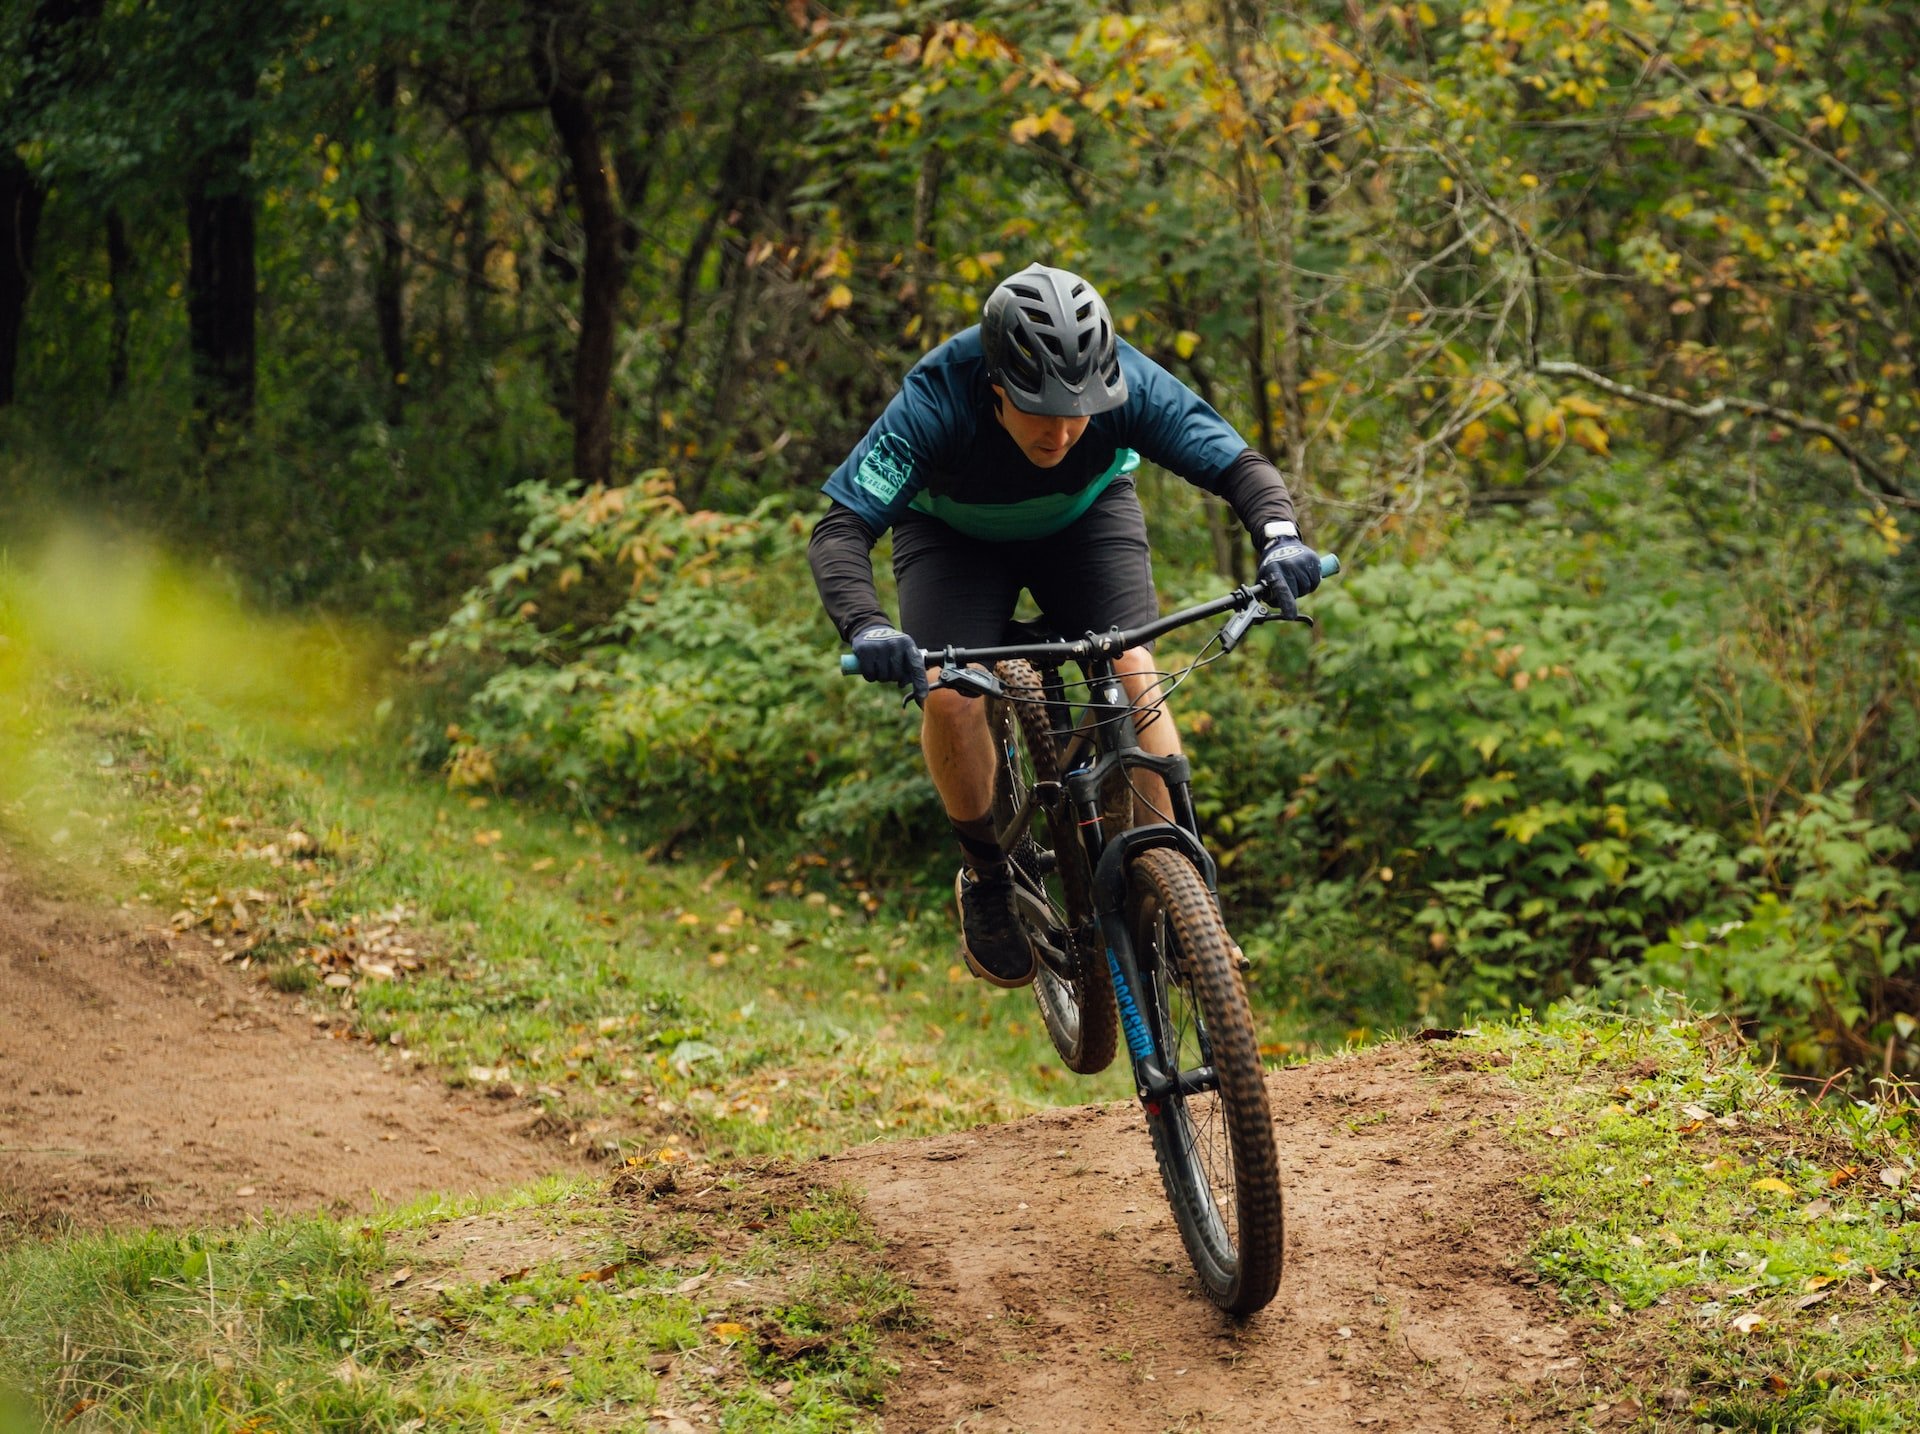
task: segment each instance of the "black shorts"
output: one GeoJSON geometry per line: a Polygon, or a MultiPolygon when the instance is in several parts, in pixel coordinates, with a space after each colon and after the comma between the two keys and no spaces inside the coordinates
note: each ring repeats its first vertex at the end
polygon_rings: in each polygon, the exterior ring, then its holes
{"type": "Polygon", "coordinates": [[[1142,625],[1159,616],[1144,518],[1132,480],[1123,478],[1113,482],[1084,514],[1059,532],[1040,539],[987,541],[968,537],[938,520],[910,510],[893,525],[893,560],[903,628],[924,649],[999,645],[1023,589],[1031,593],[1046,621],[1066,637],[1142,625]]]}

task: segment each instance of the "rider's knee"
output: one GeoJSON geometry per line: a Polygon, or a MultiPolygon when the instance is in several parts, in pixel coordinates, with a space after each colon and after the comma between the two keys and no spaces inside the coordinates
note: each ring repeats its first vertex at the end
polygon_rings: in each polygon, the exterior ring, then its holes
{"type": "Polygon", "coordinates": [[[924,705],[923,724],[940,730],[958,731],[985,721],[984,703],[976,697],[967,697],[954,690],[937,688],[930,692],[924,705]]]}

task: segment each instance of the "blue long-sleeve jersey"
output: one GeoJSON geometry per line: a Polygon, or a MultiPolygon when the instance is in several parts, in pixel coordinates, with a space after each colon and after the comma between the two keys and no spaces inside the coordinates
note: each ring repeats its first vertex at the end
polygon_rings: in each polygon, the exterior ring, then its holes
{"type": "Polygon", "coordinates": [[[1146,459],[1229,501],[1252,533],[1269,519],[1293,517],[1292,503],[1279,473],[1208,403],[1123,339],[1117,351],[1129,392],[1125,404],[1092,417],[1084,433],[1057,466],[1042,468],[1029,461],[998,420],[977,325],[938,345],[915,364],[878,419],[824,485],[835,506],[816,529],[811,556],[822,599],[842,636],[883,619],[873,584],[868,549],[908,509],[929,515],[970,536],[988,540],[1024,540],[1057,533],[1085,512],[1111,483],[1146,459]]]}

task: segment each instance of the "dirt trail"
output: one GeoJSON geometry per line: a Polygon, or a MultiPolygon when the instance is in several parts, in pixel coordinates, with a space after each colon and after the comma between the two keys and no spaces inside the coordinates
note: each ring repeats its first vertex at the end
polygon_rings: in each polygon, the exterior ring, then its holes
{"type": "Polygon", "coordinates": [[[432,1078],[407,1072],[398,1058],[313,1025],[292,1003],[226,970],[200,941],[37,896],[11,865],[0,860],[0,1231],[237,1222],[264,1210],[361,1209],[434,1191],[456,1192],[519,1185],[565,1163],[563,1155],[526,1137],[528,1111],[460,1097],[432,1078]]]}
{"type": "MultiPolygon", "coordinates": [[[[1524,1253],[1538,1217],[1519,1186],[1524,1169],[1499,1135],[1523,1099],[1500,1072],[1462,1069],[1443,1046],[1400,1045],[1271,1075],[1269,1085],[1287,1185],[1288,1264],[1277,1303],[1244,1325],[1224,1320],[1198,1292],[1165,1205],[1144,1128],[1132,1103],[1070,1109],[942,1137],[877,1145],[742,1181],[837,1183],[860,1188],[896,1272],[915,1287],[928,1324],[890,1352],[902,1367],[881,1413],[886,1434],[908,1431],[1475,1431],[1508,1427],[1567,1428],[1587,1373],[1572,1338],[1525,1276],[1524,1253]]],[[[516,1185],[568,1163],[567,1151],[531,1135],[525,1107],[458,1096],[388,1053],[315,1027],[294,1003],[225,967],[197,940],[40,897],[0,858],[0,1240],[55,1228],[237,1223],[265,1208],[356,1210],[426,1192],[516,1185]]]]}
{"type": "Polygon", "coordinates": [[[938,1330],[912,1344],[885,1414],[887,1431],[994,1430],[1472,1431],[1512,1427],[1564,1428],[1583,1381],[1583,1361],[1545,1296],[1531,1289],[1523,1257],[1537,1218],[1517,1183],[1523,1169],[1498,1135],[1521,1101],[1499,1074],[1447,1069],[1445,1050],[1401,1045],[1272,1075],[1268,1081],[1287,1186],[1288,1265],[1276,1304],[1242,1326],[1222,1318],[1198,1291],[1164,1202],[1145,1131],[1132,1104],[1073,1109],[941,1139],[867,1148],[828,1163],[836,1177],[863,1189],[896,1271],[913,1283],[938,1330]]]}

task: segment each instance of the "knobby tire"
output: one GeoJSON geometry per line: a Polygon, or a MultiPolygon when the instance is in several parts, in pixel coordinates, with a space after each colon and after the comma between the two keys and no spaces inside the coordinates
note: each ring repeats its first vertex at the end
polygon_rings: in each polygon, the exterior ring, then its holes
{"type": "Polygon", "coordinates": [[[998,663],[998,677],[1011,700],[998,702],[994,733],[1003,768],[995,793],[995,825],[1010,851],[1030,932],[1068,954],[1072,977],[1062,979],[1042,960],[1033,985],[1035,1000],[1052,1043],[1066,1066],[1078,1074],[1095,1074],[1110,1066],[1117,1049],[1117,1014],[1103,945],[1097,940],[1091,874],[1070,806],[1062,799],[1044,810],[1037,802],[1031,814],[1027,843],[1009,840],[1006,828],[1027,793],[1040,783],[1058,783],[1062,777],[1060,753],[1038,671],[1024,660],[998,663]],[[1038,858],[1041,849],[1052,852],[1051,870],[1043,870],[1038,858]]]}
{"type": "Polygon", "coordinates": [[[1127,903],[1128,929],[1145,986],[1147,1020],[1167,1074],[1213,1068],[1218,1089],[1148,1101],[1147,1120],[1170,1206],[1194,1267],[1212,1301],[1236,1316],[1254,1313],[1270,1302],[1278,1289],[1283,1257],[1283,1207],[1278,1162],[1257,1039],[1231,940],[1209,889],[1190,861],[1175,848],[1158,847],[1141,850],[1130,864],[1127,903]]]}

